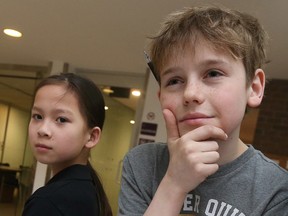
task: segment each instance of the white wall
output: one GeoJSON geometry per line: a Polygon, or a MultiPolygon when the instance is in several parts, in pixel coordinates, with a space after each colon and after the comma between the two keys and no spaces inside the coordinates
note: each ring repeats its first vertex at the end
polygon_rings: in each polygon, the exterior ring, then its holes
{"type": "Polygon", "coordinates": [[[162,111],[158,97],[158,94],[159,86],[152,73],[149,73],[145,96],[143,112],[142,114],[141,121],[138,126],[139,127],[138,132],[138,137],[136,141],[138,145],[139,144],[139,140],[142,139],[152,140],[156,142],[166,142],[166,128],[163,116],[162,111]],[[147,135],[141,134],[141,125],[143,122],[155,124],[157,125],[157,128],[156,135],[147,135]]]}

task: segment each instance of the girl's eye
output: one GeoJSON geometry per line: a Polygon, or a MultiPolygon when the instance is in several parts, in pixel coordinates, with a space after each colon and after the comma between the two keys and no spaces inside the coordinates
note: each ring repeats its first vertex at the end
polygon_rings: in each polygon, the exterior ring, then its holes
{"type": "Polygon", "coordinates": [[[206,78],[210,78],[222,76],[224,74],[219,71],[215,70],[211,70],[207,73],[206,78]]]}
{"type": "Polygon", "coordinates": [[[32,118],[36,120],[40,120],[43,119],[41,115],[39,114],[32,114],[32,118]]]}
{"type": "Polygon", "coordinates": [[[59,117],[55,120],[59,123],[64,123],[68,121],[66,118],[62,117],[59,117]]]}

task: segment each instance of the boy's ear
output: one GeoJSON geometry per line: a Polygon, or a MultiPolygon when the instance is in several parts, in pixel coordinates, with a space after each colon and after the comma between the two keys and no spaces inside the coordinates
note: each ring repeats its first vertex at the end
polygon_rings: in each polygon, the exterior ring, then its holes
{"type": "Polygon", "coordinates": [[[264,96],[265,82],[265,74],[263,70],[261,69],[257,69],[255,72],[255,74],[253,80],[252,80],[249,88],[248,99],[247,105],[250,107],[256,107],[260,105],[263,97],[264,96]]]}
{"type": "Polygon", "coordinates": [[[99,142],[101,134],[101,129],[99,127],[96,127],[92,128],[90,132],[90,136],[88,140],[85,145],[86,148],[92,148],[99,142]]]}

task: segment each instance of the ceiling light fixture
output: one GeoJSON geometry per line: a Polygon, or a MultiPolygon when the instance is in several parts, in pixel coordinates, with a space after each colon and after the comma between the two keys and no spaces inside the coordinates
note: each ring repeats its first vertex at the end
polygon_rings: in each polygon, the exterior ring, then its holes
{"type": "Polygon", "coordinates": [[[102,89],[103,92],[107,94],[115,93],[114,92],[110,87],[106,87],[102,89]]]}
{"type": "Polygon", "coordinates": [[[142,93],[138,90],[133,90],[132,93],[133,96],[135,96],[139,97],[141,94],[142,93]]]}
{"type": "Polygon", "coordinates": [[[22,37],[22,33],[16,30],[12,29],[4,29],[3,32],[7,35],[8,35],[12,37],[22,37]]]}

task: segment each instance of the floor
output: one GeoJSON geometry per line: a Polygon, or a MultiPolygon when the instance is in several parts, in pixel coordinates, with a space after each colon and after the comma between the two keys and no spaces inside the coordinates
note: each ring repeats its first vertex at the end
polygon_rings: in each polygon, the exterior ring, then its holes
{"type": "Polygon", "coordinates": [[[14,216],[16,215],[15,208],[15,204],[13,203],[0,203],[0,208],[1,216],[14,216]]]}
{"type": "Polygon", "coordinates": [[[19,200],[18,202],[18,196],[17,191],[16,189],[13,195],[13,200],[9,202],[0,202],[0,215],[3,216],[21,216],[23,206],[21,201],[19,200]]]}

